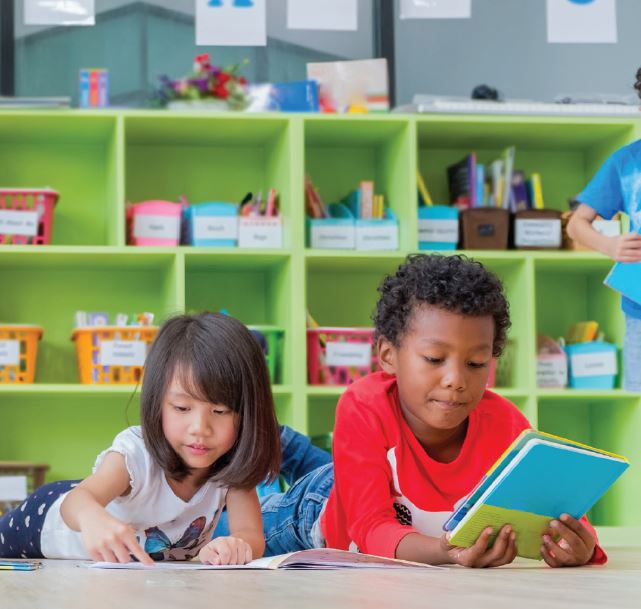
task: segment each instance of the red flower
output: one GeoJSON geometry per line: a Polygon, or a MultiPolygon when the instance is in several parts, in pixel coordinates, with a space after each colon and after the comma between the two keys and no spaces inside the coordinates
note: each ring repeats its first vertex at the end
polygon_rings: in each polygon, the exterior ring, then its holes
{"type": "Polygon", "coordinates": [[[247,80],[245,77],[241,76],[238,78],[238,82],[242,85],[246,85],[248,81],[247,80]]]}
{"type": "Polygon", "coordinates": [[[221,86],[228,82],[231,78],[231,77],[228,73],[224,72],[220,72],[217,77],[218,82],[221,86]]]}
{"type": "Polygon", "coordinates": [[[229,96],[229,92],[224,84],[217,84],[212,88],[212,92],[215,97],[219,97],[220,98],[225,99],[229,96]]]}

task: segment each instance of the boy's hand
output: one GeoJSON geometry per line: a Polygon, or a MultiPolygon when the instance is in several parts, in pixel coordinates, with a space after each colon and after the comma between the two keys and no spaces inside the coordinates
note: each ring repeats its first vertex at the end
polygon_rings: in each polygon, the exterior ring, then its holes
{"type": "Polygon", "coordinates": [[[448,541],[448,534],[441,536],[441,545],[452,563],[472,568],[495,567],[511,563],[515,558],[517,554],[516,537],[510,525],[504,525],[499,532],[492,547],[488,549],[488,544],[493,532],[493,528],[486,528],[479,536],[474,545],[468,548],[463,548],[450,545],[448,541]]]}
{"type": "Polygon", "coordinates": [[[222,565],[245,564],[252,560],[252,550],[249,544],[242,539],[235,537],[229,536],[227,537],[218,537],[214,539],[201,549],[199,553],[199,559],[202,563],[216,565],[222,565]]]}
{"type": "Polygon", "coordinates": [[[551,567],[580,566],[586,564],[593,556],[596,545],[596,541],[590,532],[579,521],[564,513],[559,519],[550,522],[550,529],[553,534],[561,537],[557,542],[547,533],[543,535],[543,543],[541,547],[541,554],[546,563],[551,567]]]}
{"type": "Polygon", "coordinates": [[[81,521],[81,537],[91,559],[99,561],[122,563],[129,563],[132,555],[142,563],[148,566],[154,565],[153,560],[143,549],[138,542],[133,528],[104,511],[86,515],[81,521]]]}
{"type": "Polygon", "coordinates": [[[609,238],[607,243],[605,252],[609,257],[618,262],[637,262],[641,261],[641,235],[637,231],[624,234],[609,238]]]}

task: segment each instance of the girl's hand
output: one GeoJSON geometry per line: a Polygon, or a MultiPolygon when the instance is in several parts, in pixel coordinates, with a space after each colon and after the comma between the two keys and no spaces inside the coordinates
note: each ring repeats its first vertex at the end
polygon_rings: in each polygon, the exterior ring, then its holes
{"type": "Polygon", "coordinates": [[[131,562],[131,554],[142,563],[149,566],[153,565],[154,561],[143,549],[138,542],[133,528],[110,515],[102,509],[102,513],[96,512],[82,519],[80,530],[82,538],[89,555],[93,560],[100,561],[122,563],[131,562]]]}
{"type": "Polygon", "coordinates": [[[499,532],[492,547],[488,549],[488,543],[493,532],[493,528],[486,528],[479,536],[474,545],[468,548],[463,548],[450,545],[448,541],[449,534],[443,535],[441,539],[441,545],[449,559],[453,563],[472,568],[495,567],[511,563],[517,555],[516,537],[510,525],[505,525],[499,532]]]}
{"type": "Polygon", "coordinates": [[[637,262],[641,261],[641,234],[634,232],[624,234],[609,238],[604,253],[614,260],[620,262],[637,262]]]}
{"type": "Polygon", "coordinates": [[[559,520],[550,521],[550,530],[556,536],[561,537],[556,543],[550,534],[545,533],[542,538],[541,554],[546,563],[552,567],[580,566],[586,564],[593,556],[596,545],[596,541],[590,532],[577,520],[566,514],[562,514],[559,520]]]}
{"type": "Polygon", "coordinates": [[[201,549],[199,553],[199,559],[202,563],[216,565],[225,565],[246,564],[252,560],[252,550],[249,544],[241,538],[229,536],[227,537],[218,537],[214,539],[201,549]]]}

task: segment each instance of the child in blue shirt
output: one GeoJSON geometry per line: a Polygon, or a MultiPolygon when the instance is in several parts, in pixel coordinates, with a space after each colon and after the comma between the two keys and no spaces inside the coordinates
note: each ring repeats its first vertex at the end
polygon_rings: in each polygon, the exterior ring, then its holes
{"type": "MultiPolygon", "coordinates": [[[[618,262],[632,263],[641,261],[641,139],[615,151],[604,163],[577,199],[581,204],[573,214],[567,228],[569,236],[586,246],[601,252],[618,262]],[[608,220],[618,212],[624,212],[630,216],[630,233],[612,237],[601,235],[592,226],[592,222],[598,214],[608,220]]],[[[626,331],[624,345],[624,390],[641,392],[641,305],[623,296],[622,305],[626,320],[626,331]]],[[[635,87],[641,98],[641,68],[638,68],[635,87]]],[[[638,280],[641,282],[641,271],[638,280]]]]}

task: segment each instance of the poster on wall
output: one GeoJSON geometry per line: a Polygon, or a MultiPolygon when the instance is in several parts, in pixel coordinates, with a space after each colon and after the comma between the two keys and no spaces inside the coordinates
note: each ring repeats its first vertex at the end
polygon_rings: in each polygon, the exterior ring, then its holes
{"type": "Polygon", "coordinates": [[[400,19],[462,19],[471,17],[471,0],[401,0],[400,7],[400,19]]]}
{"type": "Polygon", "coordinates": [[[356,31],[358,12],[357,0],[301,0],[287,0],[287,28],[294,30],[323,30],[356,31]]]}
{"type": "Polygon", "coordinates": [[[90,26],[95,25],[95,13],[94,0],[25,0],[24,5],[24,25],[48,25],[71,26],[90,26]]]}
{"type": "Polygon", "coordinates": [[[616,0],[547,0],[547,38],[549,43],[617,43],[616,0]]]}
{"type": "Polygon", "coordinates": [[[196,45],[219,46],[266,46],[266,25],[265,0],[196,0],[195,26],[196,32],[196,45]]]}

